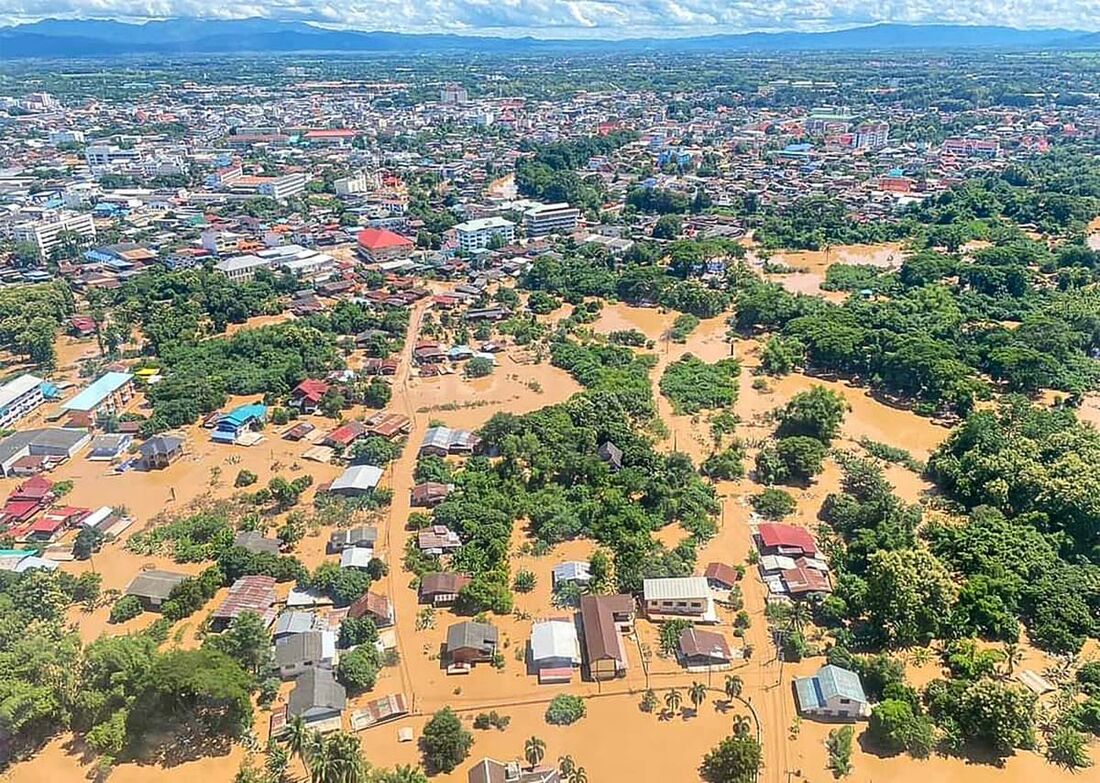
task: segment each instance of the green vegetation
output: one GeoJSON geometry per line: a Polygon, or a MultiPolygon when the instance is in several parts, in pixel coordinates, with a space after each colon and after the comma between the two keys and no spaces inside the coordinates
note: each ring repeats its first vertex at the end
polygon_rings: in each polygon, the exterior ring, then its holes
{"type": "Polygon", "coordinates": [[[788,492],[774,487],[769,487],[751,497],[751,502],[755,511],[765,518],[771,520],[778,520],[794,512],[797,507],[797,502],[788,492]]]}
{"type": "Polygon", "coordinates": [[[755,738],[742,735],[735,735],[723,739],[716,747],[706,754],[699,769],[699,774],[706,783],[750,783],[755,780],[763,763],[761,745],[755,738]]]}
{"type": "Polygon", "coordinates": [[[740,363],[734,358],[723,359],[713,364],[708,364],[689,353],[667,366],[660,380],[659,388],[662,394],[669,399],[676,414],[694,414],[704,409],[728,407],[735,401],[737,394],[736,381],[740,374],[740,363]]]}
{"type": "Polygon", "coordinates": [[[426,768],[431,774],[452,772],[468,756],[473,742],[473,735],[464,728],[458,716],[449,707],[436,712],[424,727],[421,740],[421,744],[426,768]]]}
{"type": "Polygon", "coordinates": [[[586,708],[583,698],[575,695],[562,693],[554,697],[546,710],[545,719],[550,725],[571,725],[585,716],[586,708]]]}

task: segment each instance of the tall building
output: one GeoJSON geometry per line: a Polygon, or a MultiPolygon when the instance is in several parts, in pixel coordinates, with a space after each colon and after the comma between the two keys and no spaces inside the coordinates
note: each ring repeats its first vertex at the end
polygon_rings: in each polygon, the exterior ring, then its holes
{"type": "Polygon", "coordinates": [[[506,244],[515,240],[515,223],[500,217],[487,217],[468,221],[458,224],[454,227],[457,235],[460,250],[470,252],[488,247],[494,237],[498,237],[506,244]]]}
{"type": "Polygon", "coordinates": [[[81,244],[89,244],[95,240],[96,232],[92,215],[88,213],[74,213],[61,211],[37,220],[29,221],[15,225],[13,231],[13,240],[17,243],[24,242],[34,244],[43,258],[47,257],[52,250],[62,242],[63,234],[72,233],[78,237],[81,244]]]}
{"type": "Polygon", "coordinates": [[[887,146],[889,134],[889,125],[885,122],[867,122],[858,126],[855,131],[854,147],[865,149],[878,149],[887,146]]]}
{"type": "Polygon", "coordinates": [[[88,166],[94,169],[130,164],[139,164],[143,156],[139,150],[130,148],[122,148],[115,145],[100,145],[89,145],[85,151],[85,159],[88,166]]]}
{"type": "Polygon", "coordinates": [[[580,213],[579,209],[570,207],[566,202],[546,205],[540,205],[525,211],[525,228],[528,238],[536,238],[557,233],[567,233],[576,229],[580,213]]]}
{"type": "Polygon", "coordinates": [[[440,103],[448,105],[461,105],[468,103],[468,93],[465,87],[456,83],[450,83],[445,85],[440,91],[440,103]]]}

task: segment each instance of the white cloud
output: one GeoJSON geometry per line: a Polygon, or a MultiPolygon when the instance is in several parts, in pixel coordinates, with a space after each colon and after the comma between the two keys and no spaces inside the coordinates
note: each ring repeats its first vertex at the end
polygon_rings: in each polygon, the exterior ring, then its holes
{"type": "Polygon", "coordinates": [[[995,24],[1027,28],[1058,27],[1097,29],[1100,25],[1100,0],[347,0],[247,0],[225,4],[201,0],[0,0],[0,20],[27,21],[43,18],[89,17],[131,20],[174,17],[241,18],[256,16],[360,29],[420,32],[486,32],[502,34],[534,34],[546,37],[589,36],[691,35],[778,29],[818,30],[881,22],[979,24],[995,24]]]}

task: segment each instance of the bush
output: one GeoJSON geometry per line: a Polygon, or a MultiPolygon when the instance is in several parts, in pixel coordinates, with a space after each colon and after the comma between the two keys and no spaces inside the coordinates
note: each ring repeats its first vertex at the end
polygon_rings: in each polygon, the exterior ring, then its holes
{"type": "Polygon", "coordinates": [[[739,441],[735,442],[725,449],[711,454],[702,464],[700,469],[703,474],[714,480],[736,480],[744,477],[745,470],[743,462],[744,458],[744,447],[739,441]]]}
{"type": "Polygon", "coordinates": [[[571,725],[585,716],[586,708],[583,698],[570,694],[558,694],[550,703],[545,714],[546,722],[552,725],[571,725]]]}
{"type": "Polygon", "coordinates": [[[778,520],[794,512],[798,506],[794,497],[787,492],[777,488],[769,487],[752,497],[751,501],[754,508],[761,516],[771,520],[778,520]]]}
{"type": "Polygon", "coordinates": [[[140,600],[136,596],[130,595],[124,595],[112,607],[109,617],[109,622],[115,624],[127,621],[143,613],[143,607],[140,600]]]}
{"type": "Polygon", "coordinates": [[[338,680],[351,691],[356,692],[371,690],[375,685],[380,667],[378,651],[371,645],[363,645],[340,655],[336,673],[338,680]]]}
{"type": "Polygon", "coordinates": [[[516,592],[525,593],[531,592],[537,584],[537,577],[531,570],[525,569],[521,569],[516,574],[513,584],[513,588],[516,592]]]}
{"type": "Polygon", "coordinates": [[[257,482],[258,476],[254,473],[246,469],[242,469],[237,475],[233,485],[237,488],[241,488],[253,485],[257,482]]]}
{"type": "Polygon", "coordinates": [[[479,357],[472,358],[466,365],[465,372],[468,377],[475,378],[485,377],[491,374],[495,365],[492,360],[486,357],[479,357]]]}
{"type": "Polygon", "coordinates": [[[436,712],[424,727],[421,740],[421,745],[427,770],[432,774],[441,772],[448,773],[454,770],[468,755],[473,742],[473,736],[462,725],[460,720],[449,707],[436,712]]]}

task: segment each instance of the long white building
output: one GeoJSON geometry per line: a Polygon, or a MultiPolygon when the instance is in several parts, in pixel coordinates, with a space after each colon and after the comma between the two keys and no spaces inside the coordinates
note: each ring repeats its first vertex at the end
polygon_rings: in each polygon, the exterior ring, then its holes
{"type": "Polygon", "coordinates": [[[566,203],[557,203],[533,207],[525,212],[525,228],[528,238],[537,238],[551,234],[572,232],[576,229],[580,214],[580,209],[571,207],[566,203]]]}
{"type": "Polygon", "coordinates": [[[45,401],[42,391],[43,380],[31,374],[24,374],[4,384],[0,389],[0,429],[9,429],[15,423],[35,409],[45,401]]]}
{"type": "Polygon", "coordinates": [[[13,229],[13,240],[17,243],[24,242],[34,244],[38,249],[40,256],[44,258],[61,242],[61,235],[66,232],[70,232],[80,237],[82,243],[89,244],[95,241],[96,231],[91,213],[75,213],[62,211],[47,215],[40,219],[16,224],[13,229]]]}
{"type": "Polygon", "coordinates": [[[257,191],[262,195],[281,200],[291,197],[305,191],[308,181],[308,176],[304,173],[299,172],[280,176],[271,181],[260,185],[257,191]]]}

